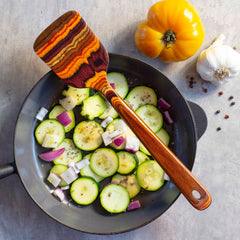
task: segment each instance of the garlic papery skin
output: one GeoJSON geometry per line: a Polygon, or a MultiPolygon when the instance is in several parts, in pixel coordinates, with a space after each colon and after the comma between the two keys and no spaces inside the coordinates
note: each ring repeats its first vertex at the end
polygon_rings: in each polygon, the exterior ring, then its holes
{"type": "Polygon", "coordinates": [[[226,82],[236,76],[240,73],[240,54],[233,49],[229,46],[223,45],[224,35],[220,35],[212,45],[208,48],[202,51],[199,56],[197,62],[197,71],[200,75],[203,80],[209,81],[216,85],[220,85],[226,82]]]}

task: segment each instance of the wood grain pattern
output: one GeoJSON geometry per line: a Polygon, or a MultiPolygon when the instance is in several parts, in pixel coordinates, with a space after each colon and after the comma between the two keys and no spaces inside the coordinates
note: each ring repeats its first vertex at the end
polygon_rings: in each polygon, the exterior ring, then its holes
{"type": "Polygon", "coordinates": [[[126,122],[136,135],[162,167],[171,179],[192,205],[197,209],[202,210],[208,207],[211,202],[211,196],[201,184],[193,175],[170,150],[164,144],[140,118],[136,114],[117,94],[107,81],[106,75],[109,59],[106,50],[78,13],[74,11],[70,11],[59,18],[44,31],[39,36],[34,45],[34,49],[38,55],[54,72],[68,84],[75,87],[86,87],[93,88],[100,91],[108,99],[119,114],[126,122]],[[200,194],[200,199],[194,198],[193,191],[195,190],[200,194]]]}

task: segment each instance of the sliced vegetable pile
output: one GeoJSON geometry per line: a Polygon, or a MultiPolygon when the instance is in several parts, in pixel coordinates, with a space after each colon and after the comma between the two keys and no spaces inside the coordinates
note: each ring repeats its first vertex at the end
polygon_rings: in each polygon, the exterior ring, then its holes
{"type": "MultiPolygon", "coordinates": [[[[84,205],[88,205],[92,203],[99,197],[102,207],[107,211],[111,213],[118,213],[135,209],[141,206],[138,200],[133,201],[142,189],[149,191],[157,191],[164,183],[164,172],[157,162],[153,159],[148,151],[121,118],[111,105],[104,99],[100,93],[87,88],[79,89],[68,86],[68,89],[62,92],[64,97],[58,101],[60,103],[54,106],[46,117],[48,110],[41,108],[36,117],[40,122],[35,131],[36,140],[43,148],[52,149],[38,155],[40,159],[50,162],[53,166],[47,178],[48,182],[56,189],[52,192],[61,201],[66,200],[66,194],[65,190],[69,190],[71,198],[78,204],[84,205]],[[82,120],[77,121],[78,117],[82,120]]],[[[134,87],[130,92],[126,77],[122,73],[112,72],[108,74],[108,79],[112,86],[118,93],[136,112],[167,146],[171,137],[163,127],[164,117],[167,114],[166,123],[173,123],[168,111],[171,106],[162,98],[158,98],[155,92],[151,87],[141,86],[134,87]]]]}

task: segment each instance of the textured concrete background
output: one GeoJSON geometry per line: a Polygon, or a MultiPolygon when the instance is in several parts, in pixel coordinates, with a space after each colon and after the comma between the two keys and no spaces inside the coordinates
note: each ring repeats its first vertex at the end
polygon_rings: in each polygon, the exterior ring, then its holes
{"type": "MultiPolygon", "coordinates": [[[[187,240],[209,239],[234,240],[240,239],[240,179],[240,146],[239,134],[240,124],[240,110],[239,105],[240,77],[225,85],[218,88],[202,82],[195,70],[196,59],[199,52],[190,59],[181,63],[166,64],[157,59],[148,59],[141,54],[134,44],[134,34],[138,24],[145,19],[148,8],[157,1],[135,0],[121,0],[117,1],[103,0],[73,0],[69,1],[61,0],[38,0],[0,0],[0,47],[1,51],[0,60],[1,71],[0,78],[0,133],[1,150],[0,165],[13,161],[13,138],[15,121],[22,102],[27,94],[33,86],[49,69],[34,53],[32,47],[34,40],[43,29],[64,12],[74,9],[79,11],[109,52],[120,53],[143,60],[159,69],[172,80],[187,99],[197,103],[205,110],[208,118],[208,129],[199,141],[193,173],[207,188],[212,195],[213,201],[210,207],[206,210],[201,212],[196,210],[181,196],[168,211],[159,218],[146,226],[128,233],[112,236],[98,236],[79,232],[68,228],[56,222],[40,210],[29,197],[17,175],[13,175],[0,181],[0,240],[52,239],[98,239],[133,239],[140,240],[144,239],[187,240]],[[193,89],[188,88],[186,75],[192,76],[198,81],[193,89]],[[234,96],[236,106],[230,107],[228,99],[230,95],[234,96]],[[218,109],[222,111],[217,117],[214,112],[218,109]],[[220,132],[215,131],[218,126],[223,127],[220,132]],[[203,93],[202,87],[207,88],[209,92],[203,93]],[[224,119],[224,114],[229,114],[229,120],[224,119]],[[225,92],[222,96],[218,96],[219,91],[225,92]]],[[[200,50],[206,48],[219,33],[225,34],[227,45],[240,47],[239,39],[240,5],[240,0],[190,0],[198,10],[204,24],[206,32],[205,40],[200,50]]]]}

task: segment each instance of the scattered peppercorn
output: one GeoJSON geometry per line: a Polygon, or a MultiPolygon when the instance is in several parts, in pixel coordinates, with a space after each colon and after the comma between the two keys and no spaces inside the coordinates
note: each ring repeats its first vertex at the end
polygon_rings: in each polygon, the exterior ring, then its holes
{"type": "Polygon", "coordinates": [[[202,91],[205,93],[209,92],[208,91],[208,89],[203,87],[202,86],[202,91]]]}
{"type": "Polygon", "coordinates": [[[223,95],[223,91],[221,91],[219,92],[218,93],[219,96],[223,95]]]}
{"type": "Polygon", "coordinates": [[[227,99],[230,100],[231,100],[235,97],[231,96],[227,99]]]}
{"type": "Polygon", "coordinates": [[[231,106],[235,105],[235,102],[231,102],[230,105],[231,106]]]}
{"type": "Polygon", "coordinates": [[[217,129],[215,130],[220,131],[221,129],[221,127],[217,127],[217,129]]]}
{"type": "Polygon", "coordinates": [[[224,117],[226,119],[230,118],[228,117],[230,116],[226,114],[224,117]]]}
{"type": "Polygon", "coordinates": [[[218,110],[214,113],[217,114],[221,113],[220,112],[220,110],[218,110]]]}
{"type": "Polygon", "coordinates": [[[186,79],[190,78],[189,77],[189,75],[186,75],[186,79]]]}
{"type": "Polygon", "coordinates": [[[233,49],[236,50],[237,48],[237,46],[234,46],[233,49]]]}

